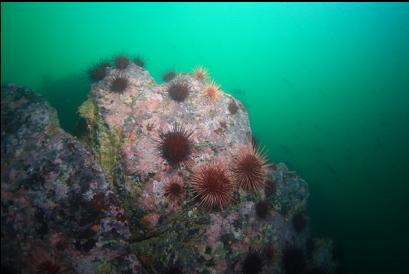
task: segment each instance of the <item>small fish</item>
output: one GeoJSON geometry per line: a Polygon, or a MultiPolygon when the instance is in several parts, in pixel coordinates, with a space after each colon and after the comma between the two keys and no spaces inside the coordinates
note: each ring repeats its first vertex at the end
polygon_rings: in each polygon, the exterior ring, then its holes
{"type": "Polygon", "coordinates": [[[323,166],[332,174],[336,176],[337,174],[336,170],[329,164],[328,163],[324,163],[323,166]]]}
{"type": "Polygon", "coordinates": [[[326,131],[325,129],[325,135],[328,137],[333,137],[333,135],[331,131],[327,129],[326,131]]]}
{"type": "Polygon", "coordinates": [[[322,149],[319,147],[315,146],[311,146],[311,149],[315,152],[322,152],[322,149]]]}
{"type": "Polygon", "coordinates": [[[251,142],[254,148],[258,149],[259,147],[258,148],[258,143],[259,143],[257,138],[253,135],[252,134],[251,142]]]}
{"type": "Polygon", "coordinates": [[[242,95],[246,93],[242,90],[237,88],[232,88],[234,89],[230,89],[230,92],[235,95],[242,95]]]}
{"type": "Polygon", "coordinates": [[[380,137],[378,135],[376,138],[377,145],[379,148],[383,148],[384,147],[384,143],[380,137]]]}
{"type": "Polygon", "coordinates": [[[288,93],[293,101],[298,101],[298,97],[296,93],[294,92],[288,92],[288,93]]]}
{"type": "Polygon", "coordinates": [[[318,91],[319,94],[321,98],[326,99],[327,99],[327,95],[325,91],[320,88],[318,91]]]}
{"type": "Polygon", "coordinates": [[[280,78],[282,79],[282,80],[288,87],[293,88],[294,88],[294,86],[292,82],[285,77],[280,78]]]}
{"type": "Polygon", "coordinates": [[[180,53],[180,50],[175,46],[177,45],[173,45],[172,44],[171,49],[173,52],[173,53],[178,54],[180,53]]]}
{"type": "Polygon", "coordinates": [[[285,145],[280,145],[280,148],[285,152],[288,154],[293,155],[293,152],[290,147],[289,147],[285,145]]]}
{"type": "Polygon", "coordinates": [[[351,163],[351,160],[352,162],[354,152],[352,151],[354,151],[349,145],[346,149],[346,155],[345,159],[347,163],[351,163]]]}
{"type": "Polygon", "coordinates": [[[322,152],[322,149],[320,147],[308,145],[300,144],[295,144],[295,147],[300,150],[316,152],[319,153],[317,152],[322,152]]]}
{"type": "Polygon", "coordinates": [[[378,121],[378,123],[381,127],[385,128],[389,125],[388,124],[385,120],[382,119],[378,121]]]}

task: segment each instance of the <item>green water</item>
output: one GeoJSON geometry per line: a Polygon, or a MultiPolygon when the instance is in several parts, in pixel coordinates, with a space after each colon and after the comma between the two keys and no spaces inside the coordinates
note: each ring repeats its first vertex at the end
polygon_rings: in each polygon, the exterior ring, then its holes
{"type": "Polygon", "coordinates": [[[143,56],[147,68],[158,82],[169,67],[179,71],[190,71],[199,64],[208,68],[212,76],[222,87],[243,101],[248,108],[254,134],[268,149],[272,162],[284,161],[308,181],[312,191],[309,207],[314,235],[331,236],[342,249],[345,273],[404,273],[409,267],[407,260],[409,239],[408,203],[409,175],[409,3],[324,4],[182,4],[19,4],[1,3],[1,83],[10,81],[31,87],[44,96],[58,110],[62,125],[68,132],[74,132],[76,109],[86,96],[89,84],[85,70],[101,58],[109,58],[119,53],[143,56]]]}

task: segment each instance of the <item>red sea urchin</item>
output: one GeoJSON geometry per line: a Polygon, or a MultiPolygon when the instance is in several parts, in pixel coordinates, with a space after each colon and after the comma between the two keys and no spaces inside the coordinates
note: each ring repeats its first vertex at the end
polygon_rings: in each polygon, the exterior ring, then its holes
{"type": "Polygon", "coordinates": [[[200,66],[198,67],[194,70],[193,74],[195,77],[197,79],[201,81],[207,80],[205,79],[208,77],[208,73],[207,70],[200,66]]]}
{"type": "Polygon", "coordinates": [[[172,130],[165,133],[160,134],[160,139],[158,148],[162,157],[167,161],[170,165],[175,166],[188,159],[192,151],[193,144],[190,138],[192,132],[187,131],[181,126],[175,123],[172,130]]]}
{"type": "Polygon", "coordinates": [[[179,204],[183,194],[183,183],[180,177],[172,177],[166,185],[165,184],[164,193],[165,197],[167,197],[170,202],[174,203],[179,204]]]}
{"type": "Polygon", "coordinates": [[[196,194],[196,197],[200,200],[200,204],[206,208],[218,208],[223,209],[231,201],[233,194],[233,184],[227,173],[226,169],[222,165],[214,163],[203,165],[195,169],[190,179],[191,185],[193,189],[196,194]]]}
{"type": "Polygon", "coordinates": [[[258,150],[253,147],[255,146],[248,146],[242,149],[241,149],[237,157],[234,159],[232,171],[234,180],[238,186],[247,191],[257,191],[265,186],[265,179],[267,175],[267,171],[268,165],[264,155],[258,150]]]}
{"type": "Polygon", "coordinates": [[[47,252],[46,249],[41,246],[38,246],[33,249],[29,258],[29,265],[33,273],[44,274],[67,274],[71,273],[62,261],[54,255],[47,252]]]}

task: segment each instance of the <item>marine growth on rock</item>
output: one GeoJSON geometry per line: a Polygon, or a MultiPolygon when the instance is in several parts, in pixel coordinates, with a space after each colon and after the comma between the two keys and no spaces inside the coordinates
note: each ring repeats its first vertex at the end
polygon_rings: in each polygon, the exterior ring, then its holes
{"type": "Polygon", "coordinates": [[[164,83],[156,83],[140,58],[130,61],[128,56],[116,56],[112,67],[102,63],[94,67],[89,76],[93,82],[88,97],[79,110],[87,128],[82,143],[59,128],[56,112],[30,90],[12,85],[2,86],[1,191],[2,267],[21,273],[95,273],[279,273],[294,274],[324,266],[329,273],[334,274],[337,264],[331,254],[332,242],[327,239],[316,240],[306,259],[307,240],[310,236],[305,211],[309,194],[308,183],[282,163],[269,164],[264,154],[252,142],[252,131],[245,105],[213,82],[206,69],[200,67],[192,72],[180,73],[169,71],[164,77],[164,83]],[[29,252],[36,244],[45,248],[35,256],[29,256],[29,252]]]}

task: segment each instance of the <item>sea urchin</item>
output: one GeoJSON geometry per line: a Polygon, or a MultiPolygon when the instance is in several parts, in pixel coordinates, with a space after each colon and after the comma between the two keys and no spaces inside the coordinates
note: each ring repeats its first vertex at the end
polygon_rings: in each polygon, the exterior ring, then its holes
{"type": "Polygon", "coordinates": [[[233,115],[237,113],[238,109],[238,108],[237,104],[233,99],[229,102],[228,109],[230,113],[231,114],[233,115]]]}
{"type": "Polygon", "coordinates": [[[129,80],[127,77],[120,74],[119,74],[115,76],[114,76],[111,82],[110,86],[110,90],[117,93],[121,93],[125,91],[127,88],[129,84],[129,80]]]}
{"type": "Polygon", "coordinates": [[[263,263],[258,253],[254,252],[250,252],[246,257],[243,263],[242,268],[244,274],[255,274],[260,273],[262,269],[263,263]]]}
{"type": "Polygon", "coordinates": [[[187,82],[183,81],[177,81],[171,83],[168,88],[167,91],[171,99],[176,100],[174,101],[180,102],[184,101],[189,94],[190,92],[190,86],[187,82]]]}
{"type": "Polygon", "coordinates": [[[220,93],[219,91],[220,87],[213,81],[207,85],[205,89],[205,93],[207,97],[208,97],[210,101],[215,102],[217,99],[220,93]]]}
{"type": "Polygon", "coordinates": [[[222,209],[229,203],[232,198],[233,192],[233,184],[227,173],[226,169],[222,165],[214,163],[205,164],[195,169],[190,179],[191,185],[193,189],[196,194],[196,197],[200,200],[200,204],[206,208],[218,208],[222,209]]]}
{"type": "Polygon", "coordinates": [[[201,68],[200,66],[196,68],[193,73],[196,79],[203,81],[208,77],[208,73],[207,70],[202,67],[201,68]]]}
{"type": "Polygon", "coordinates": [[[269,243],[264,249],[264,256],[267,261],[267,262],[272,263],[276,262],[278,256],[278,252],[276,244],[272,243],[269,243]]]}
{"type": "Polygon", "coordinates": [[[294,247],[289,247],[283,251],[282,264],[286,274],[296,274],[303,273],[305,269],[306,263],[304,254],[302,250],[294,247]]]}
{"type": "Polygon", "coordinates": [[[130,63],[129,59],[127,56],[123,55],[120,55],[115,58],[115,67],[120,70],[123,70],[127,68],[130,63]]]}
{"type": "Polygon", "coordinates": [[[101,62],[93,67],[94,68],[90,69],[89,74],[90,79],[95,82],[99,81],[105,78],[107,74],[107,67],[109,67],[109,63],[105,62],[101,62]]]}
{"type": "Polygon", "coordinates": [[[292,218],[292,223],[294,228],[297,233],[300,233],[304,231],[307,224],[307,220],[305,214],[302,212],[298,212],[300,213],[296,213],[292,218]]]}
{"type": "Polygon", "coordinates": [[[192,151],[193,144],[190,138],[192,132],[189,132],[179,125],[175,123],[172,130],[165,133],[160,134],[160,139],[158,148],[162,157],[167,161],[170,165],[175,166],[188,159],[192,151]]]}
{"type": "Polygon", "coordinates": [[[265,180],[267,173],[267,168],[268,166],[264,155],[258,150],[253,147],[255,146],[246,146],[245,148],[241,149],[238,155],[233,162],[233,166],[232,170],[234,179],[238,186],[247,191],[257,191],[265,186],[265,180]]]}
{"type": "Polygon", "coordinates": [[[134,63],[138,66],[142,68],[144,68],[145,64],[144,60],[142,58],[138,57],[134,59],[134,63]]]}
{"type": "Polygon", "coordinates": [[[30,252],[30,256],[28,258],[28,263],[33,273],[44,274],[66,274],[71,273],[61,259],[56,257],[53,253],[49,253],[45,248],[41,246],[37,246],[30,252]]]}
{"type": "Polygon", "coordinates": [[[265,201],[261,201],[256,204],[255,208],[257,216],[262,219],[265,219],[269,213],[270,209],[270,205],[265,201]]]}
{"type": "Polygon", "coordinates": [[[169,82],[175,78],[176,76],[176,75],[175,71],[171,70],[170,70],[163,75],[163,79],[165,82],[169,82]]]}
{"type": "Polygon", "coordinates": [[[183,185],[182,181],[180,177],[172,177],[166,185],[164,189],[164,194],[168,199],[170,202],[179,204],[182,197],[183,191],[183,185]]]}

